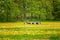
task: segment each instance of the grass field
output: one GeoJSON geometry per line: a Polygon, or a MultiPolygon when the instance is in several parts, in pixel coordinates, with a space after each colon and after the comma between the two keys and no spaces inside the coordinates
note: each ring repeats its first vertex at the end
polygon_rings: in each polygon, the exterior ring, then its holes
{"type": "Polygon", "coordinates": [[[35,25],[29,24],[24,24],[24,22],[14,22],[12,23],[0,23],[0,40],[60,40],[60,22],[40,22],[42,23],[38,25],[34,24],[35,25]]]}

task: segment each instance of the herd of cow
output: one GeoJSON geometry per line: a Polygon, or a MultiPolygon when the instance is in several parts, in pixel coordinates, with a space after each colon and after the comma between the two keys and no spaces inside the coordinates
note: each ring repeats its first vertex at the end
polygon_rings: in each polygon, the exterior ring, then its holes
{"type": "Polygon", "coordinates": [[[37,25],[42,23],[40,22],[26,22],[23,24],[37,24],[37,25]]]}

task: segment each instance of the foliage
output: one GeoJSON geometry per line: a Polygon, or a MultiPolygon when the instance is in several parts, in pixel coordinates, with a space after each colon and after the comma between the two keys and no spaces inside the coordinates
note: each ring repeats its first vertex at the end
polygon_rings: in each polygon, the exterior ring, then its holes
{"type": "Polygon", "coordinates": [[[54,12],[55,20],[60,20],[60,0],[54,0],[54,12]]]}
{"type": "Polygon", "coordinates": [[[15,21],[16,19],[15,20],[16,17],[15,16],[19,14],[19,12],[18,8],[12,0],[0,0],[0,21],[4,21],[2,22],[9,21],[15,21]]]}
{"type": "Polygon", "coordinates": [[[60,13],[59,15],[60,11],[60,1],[58,0],[0,0],[0,21],[18,21],[31,20],[32,21],[37,20],[41,21],[46,20],[44,21],[51,20],[60,20],[60,13]]]}

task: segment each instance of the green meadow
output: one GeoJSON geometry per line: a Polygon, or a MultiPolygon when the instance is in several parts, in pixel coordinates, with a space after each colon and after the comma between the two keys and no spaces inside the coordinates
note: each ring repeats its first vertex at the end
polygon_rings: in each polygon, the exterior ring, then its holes
{"type": "Polygon", "coordinates": [[[15,22],[13,23],[0,23],[0,27],[1,25],[0,30],[0,40],[60,40],[60,22],[41,22],[41,24],[36,25],[38,24],[24,24],[24,22],[15,22]]]}

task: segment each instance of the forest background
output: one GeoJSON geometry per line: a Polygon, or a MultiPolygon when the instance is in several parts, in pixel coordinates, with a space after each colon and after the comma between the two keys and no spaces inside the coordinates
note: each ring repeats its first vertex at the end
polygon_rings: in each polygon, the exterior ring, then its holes
{"type": "Polygon", "coordinates": [[[60,21],[60,0],[0,0],[0,22],[10,22],[23,21],[60,21]]]}

